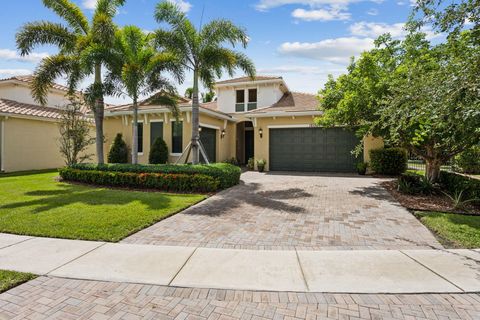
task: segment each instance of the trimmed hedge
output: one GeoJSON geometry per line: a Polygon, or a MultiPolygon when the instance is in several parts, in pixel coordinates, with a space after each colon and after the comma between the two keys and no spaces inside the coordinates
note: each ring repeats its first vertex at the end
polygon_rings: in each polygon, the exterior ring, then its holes
{"type": "Polygon", "coordinates": [[[156,189],[165,191],[186,192],[212,192],[217,190],[219,186],[219,182],[212,177],[200,174],[174,174],[152,173],[113,172],[90,170],[81,170],[66,167],[59,170],[60,176],[65,180],[100,185],[121,187],[142,188],[156,189]]]}
{"type": "Polygon", "coordinates": [[[407,168],[407,164],[408,160],[407,153],[404,149],[400,148],[387,148],[383,149],[376,149],[370,151],[370,167],[374,172],[378,174],[389,175],[397,175],[401,174],[405,172],[407,168]]]}
{"type": "Polygon", "coordinates": [[[472,178],[451,172],[445,171],[441,171],[439,181],[443,188],[451,194],[454,194],[463,190],[463,196],[467,199],[480,199],[480,180],[478,179],[472,178]]]}
{"type": "Polygon", "coordinates": [[[151,173],[174,174],[185,174],[190,175],[199,174],[211,177],[218,181],[220,189],[225,189],[233,186],[239,184],[240,180],[241,170],[239,167],[230,164],[222,163],[214,163],[216,164],[204,165],[142,165],[120,164],[105,164],[101,165],[95,164],[78,164],[71,167],[72,169],[114,172],[133,173],[151,173]]]}

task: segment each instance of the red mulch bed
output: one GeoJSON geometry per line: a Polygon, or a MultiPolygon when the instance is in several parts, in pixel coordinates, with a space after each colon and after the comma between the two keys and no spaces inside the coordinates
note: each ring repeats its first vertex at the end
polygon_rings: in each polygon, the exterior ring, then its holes
{"type": "Polygon", "coordinates": [[[464,210],[455,209],[451,199],[445,195],[440,193],[429,195],[412,195],[401,193],[397,188],[397,180],[382,181],[382,186],[387,189],[392,196],[404,207],[411,210],[422,211],[428,211],[447,212],[463,214],[476,214],[480,215],[480,208],[469,205],[464,210]]]}

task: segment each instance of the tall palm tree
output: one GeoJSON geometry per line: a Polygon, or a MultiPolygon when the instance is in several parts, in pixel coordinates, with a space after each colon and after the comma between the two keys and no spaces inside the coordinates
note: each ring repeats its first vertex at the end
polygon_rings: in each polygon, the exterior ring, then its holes
{"type": "Polygon", "coordinates": [[[64,23],[56,23],[45,21],[38,21],[25,24],[16,35],[16,43],[21,55],[28,55],[38,45],[52,45],[57,46],[59,50],[57,54],[43,59],[35,71],[32,87],[32,95],[36,101],[43,105],[47,103],[48,92],[56,78],[62,75],[67,77],[69,88],[72,94],[82,79],[93,75],[94,79],[92,84],[86,89],[85,100],[95,115],[96,133],[96,148],[98,163],[104,163],[103,143],[104,95],[109,93],[109,89],[102,82],[102,66],[109,58],[109,49],[114,38],[116,27],[112,20],[120,6],[124,4],[125,0],[97,0],[96,8],[90,22],[78,6],[69,0],[43,0],[44,6],[50,9],[66,22],[64,23]]]}
{"type": "Polygon", "coordinates": [[[162,76],[165,71],[169,71],[178,81],[183,81],[183,71],[175,65],[176,60],[174,56],[170,54],[157,51],[152,44],[152,35],[144,34],[141,29],[135,26],[127,26],[117,31],[111,59],[108,64],[109,73],[106,78],[109,83],[111,82],[115,88],[124,89],[126,94],[133,100],[133,131],[132,154],[132,164],[138,164],[138,101],[139,97],[148,95],[154,92],[161,91],[148,101],[151,103],[158,103],[168,106],[177,115],[175,91],[175,87],[170,84],[169,80],[162,76]]]}
{"type": "Polygon", "coordinates": [[[161,29],[155,31],[157,48],[165,49],[176,55],[180,60],[184,70],[193,73],[192,116],[192,138],[191,145],[193,154],[192,160],[195,165],[199,162],[199,81],[202,81],[205,87],[212,88],[216,77],[221,77],[223,71],[227,71],[230,76],[234,75],[235,68],[239,68],[249,76],[253,78],[256,72],[253,62],[243,53],[224,47],[224,43],[228,41],[234,48],[239,43],[245,48],[248,42],[248,36],[243,29],[226,20],[214,20],[197,29],[176,4],[169,1],[164,1],[157,4],[155,12],[155,18],[158,23],[166,23],[170,26],[169,30],[161,29]]]}

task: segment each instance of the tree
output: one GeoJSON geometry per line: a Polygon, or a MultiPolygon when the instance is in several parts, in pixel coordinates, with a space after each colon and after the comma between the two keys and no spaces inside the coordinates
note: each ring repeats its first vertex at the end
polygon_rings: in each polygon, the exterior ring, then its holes
{"type": "Polygon", "coordinates": [[[163,164],[167,163],[168,159],[168,149],[167,145],[163,139],[159,137],[159,138],[155,139],[155,140],[151,148],[149,156],[149,163],[152,164],[163,164]]]}
{"type": "Polygon", "coordinates": [[[115,138],[109,151],[108,156],[108,162],[111,163],[128,163],[128,149],[127,145],[123,139],[121,133],[118,133],[115,138]]]}
{"type": "Polygon", "coordinates": [[[210,91],[201,94],[203,104],[204,103],[212,102],[215,96],[215,94],[214,92],[210,90],[210,91]]]}
{"type": "Polygon", "coordinates": [[[189,87],[190,88],[187,88],[184,94],[184,97],[190,99],[192,99],[193,95],[193,88],[189,87]]]}
{"type": "Polygon", "coordinates": [[[60,152],[64,158],[67,166],[78,164],[91,159],[92,155],[85,153],[86,149],[91,145],[95,143],[95,138],[90,138],[90,132],[91,124],[89,120],[87,120],[81,111],[82,104],[78,100],[72,99],[70,103],[62,109],[59,127],[60,136],[59,141],[60,152]]]}
{"type": "Polygon", "coordinates": [[[255,74],[255,68],[253,62],[243,53],[224,47],[224,43],[229,43],[234,47],[239,43],[245,48],[248,42],[248,37],[245,31],[227,20],[214,20],[196,29],[193,24],[180,9],[177,5],[169,1],[165,1],[158,3],[155,12],[155,18],[158,23],[166,23],[170,25],[170,29],[160,29],[155,32],[157,46],[161,49],[167,49],[178,57],[185,71],[193,72],[192,117],[192,135],[191,139],[192,163],[199,164],[199,81],[203,83],[206,88],[212,88],[216,77],[220,77],[225,70],[232,77],[235,69],[239,68],[249,76],[253,78],[255,74]]]}
{"type": "Polygon", "coordinates": [[[175,96],[175,89],[166,78],[161,75],[166,71],[170,71],[177,79],[181,80],[183,76],[182,71],[175,66],[176,58],[171,54],[163,52],[158,52],[151,44],[152,37],[143,33],[141,29],[135,26],[127,26],[116,33],[112,56],[108,64],[110,71],[107,77],[109,82],[116,88],[124,88],[126,93],[133,101],[133,121],[132,164],[138,164],[138,100],[140,96],[148,95],[156,91],[163,90],[154,96],[155,102],[170,107],[175,115],[178,114],[176,97],[175,96]]]}
{"type": "Polygon", "coordinates": [[[325,118],[317,120],[321,124],[344,124],[356,128],[360,134],[370,133],[382,135],[390,144],[402,146],[426,161],[426,176],[432,183],[438,180],[441,165],[459,153],[477,143],[480,138],[480,100],[478,94],[478,74],[480,74],[480,50],[471,37],[470,31],[448,37],[447,43],[434,46],[430,45],[423,34],[415,33],[408,35],[404,41],[393,41],[388,37],[380,37],[375,49],[362,55],[360,59],[350,66],[348,74],[342,76],[336,81],[331,79],[320,93],[322,97],[321,106],[325,111],[325,118]]]}
{"type": "Polygon", "coordinates": [[[77,5],[68,0],[43,0],[43,4],[50,9],[66,22],[66,24],[43,21],[33,22],[24,24],[16,36],[16,45],[22,56],[30,54],[34,48],[40,45],[52,45],[58,47],[59,52],[42,60],[34,73],[34,80],[32,86],[32,95],[36,101],[43,105],[47,103],[48,92],[56,78],[62,75],[67,76],[71,95],[82,80],[93,74],[95,80],[86,90],[86,102],[94,113],[96,130],[96,150],[98,163],[104,163],[103,143],[104,95],[109,93],[109,88],[105,87],[102,80],[102,66],[109,58],[109,49],[112,45],[116,28],[112,20],[116,13],[118,8],[124,4],[125,0],[97,0],[96,8],[90,22],[77,5]]]}

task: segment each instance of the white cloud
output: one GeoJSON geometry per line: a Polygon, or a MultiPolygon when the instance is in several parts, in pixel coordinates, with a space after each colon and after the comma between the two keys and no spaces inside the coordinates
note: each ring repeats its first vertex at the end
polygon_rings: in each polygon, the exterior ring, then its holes
{"type": "Polygon", "coordinates": [[[15,50],[7,49],[0,49],[0,59],[23,62],[38,62],[44,58],[48,57],[50,55],[47,53],[31,53],[28,55],[24,56],[20,56],[15,50]]]}
{"type": "Polygon", "coordinates": [[[287,5],[296,5],[309,6],[312,8],[318,8],[326,5],[331,6],[340,5],[347,6],[351,3],[366,1],[374,2],[379,3],[383,2],[383,0],[260,0],[255,6],[256,9],[260,11],[265,11],[273,8],[282,6],[287,5]]]}
{"type": "Polygon", "coordinates": [[[349,12],[345,11],[342,8],[330,7],[326,9],[307,10],[303,9],[295,9],[292,13],[292,17],[302,20],[307,21],[325,21],[342,20],[346,20],[350,19],[351,15],[349,12]]]}
{"type": "Polygon", "coordinates": [[[370,9],[366,12],[368,15],[375,16],[379,14],[379,13],[378,9],[372,8],[370,9]]]}
{"type": "MultiPolygon", "coordinates": [[[[288,73],[305,74],[323,74],[327,71],[325,69],[317,66],[316,66],[282,65],[284,66],[280,66],[268,68],[260,68],[258,71],[259,74],[276,74],[280,75],[288,73]]],[[[340,69],[338,70],[344,70],[342,69],[338,68],[340,69]]]]}
{"type": "Polygon", "coordinates": [[[27,75],[32,74],[32,71],[27,69],[0,69],[0,78],[13,77],[11,76],[27,75]]]}
{"type": "Polygon", "coordinates": [[[84,8],[92,10],[96,8],[97,0],[83,0],[82,3],[82,4],[84,8]]]}
{"type": "Polygon", "coordinates": [[[352,56],[356,56],[365,51],[373,48],[374,44],[372,38],[342,37],[343,38],[328,39],[317,42],[307,42],[303,43],[297,42],[286,42],[281,45],[278,50],[280,54],[285,55],[306,58],[344,64],[348,63],[352,56]]]}
{"type": "MultiPolygon", "coordinates": [[[[353,36],[361,36],[365,37],[376,38],[381,35],[386,33],[390,33],[392,37],[397,39],[405,37],[408,33],[405,29],[405,23],[398,23],[390,24],[382,23],[366,22],[362,21],[353,24],[349,27],[350,31],[353,36]]],[[[430,27],[426,26],[420,30],[425,33],[428,40],[440,37],[443,35],[434,32],[430,27]]]]}
{"type": "Polygon", "coordinates": [[[192,4],[190,2],[183,0],[168,0],[171,2],[175,4],[179,7],[181,11],[186,13],[191,10],[192,4]]]}

